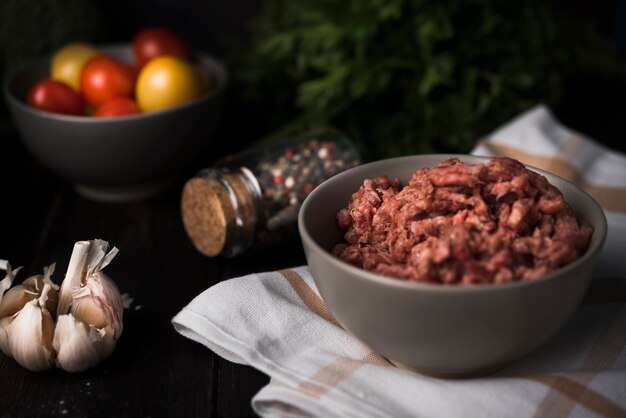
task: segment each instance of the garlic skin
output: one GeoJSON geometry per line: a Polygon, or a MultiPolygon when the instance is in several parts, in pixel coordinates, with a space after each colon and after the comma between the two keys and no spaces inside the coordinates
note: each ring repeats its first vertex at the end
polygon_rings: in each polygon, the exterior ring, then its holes
{"type": "Polygon", "coordinates": [[[58,366],[66,371],[74,373],[82,372],[95,365],[105,358],[109,356],[115,348],[116,342],[112,335],[107,333],[103,329],[99,330],[80,321],[70,314],[66,314],[58,317],[55,335],[54,334],[53,346],[57,353],[57,357],[56,361],[58,366]]]}

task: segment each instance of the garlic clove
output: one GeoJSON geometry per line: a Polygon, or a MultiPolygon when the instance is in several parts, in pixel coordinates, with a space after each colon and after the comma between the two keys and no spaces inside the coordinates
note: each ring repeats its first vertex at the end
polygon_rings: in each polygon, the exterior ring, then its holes
{"type": "Polygon", "coordinates": [[[121,335],[123,327],[122,317],[124,308],[122,298],[118,288],[113,280],[102,271],[93,274],[87,278],[83,287],[74,292],[71,308],[71,312],[76,318],[89,325],[99,328],[104,328],[115,340],[121,335]]]}
{"type": "Polygon", "coordinates": [[[95,296],[91,293],[90,289],[86,287],[81,289],[75,293],[70,312],[74,317],[88,325],[92,326],[99,329],[104,328],[109,324],[106,305],[107,302],[95,296]]]}
{"type": "Polygon", "coordinates": [[[47,296],[46,307],[49,312],[54,315],[56,314],[58,299],[59,286],[53,283],[50,278],[54,271],[56,263],[54,263],[44,268],[44,274],[40,275],[32,276],[25,280],[21,285],[27,289],[39,295],[40,295],[43,288],[46,283],[50,286],[50,289],[47,296]]]}
{"type": "Polygon", "coordinates": [[[31,290],[27,287],[23,285],[18,285],[9,289],[5,294],[0,305],[0,318],[12,316],[20,310],[29,302],[39,297],[39,294],[31,290]]]}
{"type": "Polygon", "coordinates": [[[50,291],[55,291],[49,278],[54,269],[54,264],[44,269],[44,284],[39,297],[28,302],[15,314],[7,319],[11,321],[3,327],[6,333],[9,353],[20,365],[32,371],[42,371],[51,368],[54,364],[55,353],[52,346],[55,329],[55,322],[46,307],[50,291]]]}
{"type": "Polygon", "coordinates": [[[56,362],[57,366],[68,372],[81,372],[96,365],[103,359],[109,356],[114,349],[116,342],[111,335],[102,330],[98,330],[89,326],[77,319],[71,314],[65,314],[57,318],[56,330],[53,342],[53,346],[57,353],[56,362]]]}
{"type": "MultiPolygon", "coordinates": [[[[13,315],[19,311],[25,304],[32,300],[40,297],[46,283],[49,288],[47,292],[46,301],[46,309],[51,313],[56,313],[59,287],[51,281],[51,277],[54,271],[56,263],[50,265],[45,267],[43,275],[37,275],[29,277],[21,284],[10,288],[5,294],[0,304],[0,318],[13,315]]],[[[13,272],[16,273],[19,269],[13,272]]]]}
{"type": "Polygon", "coordinates": [[[32,371],[41,371],[46,370],[52,367],[54,363],[54,352],[52,347],[52,343],[54,332],[54,322],[49,312],[42,308],[38,300],[32,300],[25,305],[15,316],[7,329],[8,342],[10,354],[20,365],[32,371]]]}
{"type": "Polygon", "coordinates": [[[13,318],[8,317],[0,319],[0,349],[6,356],[12,357],[10,348],[8,340],[8,335],[7,330],[13,319],[13,318]]]}

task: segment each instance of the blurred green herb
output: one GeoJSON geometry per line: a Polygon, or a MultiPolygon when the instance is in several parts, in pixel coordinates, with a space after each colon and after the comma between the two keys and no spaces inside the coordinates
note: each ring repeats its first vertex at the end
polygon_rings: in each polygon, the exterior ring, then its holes
{"type": "Polygon", "coordinates": [[[504,2],[493,0],[346,0],[269,0],[253,28],[251,45],[231,60],[235,92],[251,114],[257,115],[254,122],[274,138],[325,125],[335,125],[353,137],[366,160],[407,154],[443,151],[469,152],[479,139],[509,119],[538,103],[556,105],[559,100],[564,77],[577,71],[623,71],[606,42],[590,27],[556,18],[548,3],[540,1],[504,2]]]}

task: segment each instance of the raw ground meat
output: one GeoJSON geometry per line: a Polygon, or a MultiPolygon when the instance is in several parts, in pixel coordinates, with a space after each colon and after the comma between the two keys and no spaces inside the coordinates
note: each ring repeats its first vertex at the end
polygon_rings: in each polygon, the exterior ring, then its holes
{"type": "Polygon", "coordinates": [[[575,214],[558,189],[550,184],[545,177],[527,169],[519,162],[510,158],[494,157],[484,164],[468,165],[455,158],[443,161],[437,167],[418,169],[403,189],[397,179],[392,181],[385,176],[365,180],[362,186],[352,196],[349,206],[339,211],[337,218],[340,228],[345,230],[345,242],[336,245],[332,251],[335,256],[358,267],[390,277],[415,281],[449,284],[501,283],[536,278],[568,264],[580,257],[587,249],[593,229],[589,223],[575,214]]]}

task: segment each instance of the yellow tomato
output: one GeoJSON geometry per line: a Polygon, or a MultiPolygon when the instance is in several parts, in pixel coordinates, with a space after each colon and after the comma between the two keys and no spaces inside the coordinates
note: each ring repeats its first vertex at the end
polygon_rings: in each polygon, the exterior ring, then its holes
{"type": "Polygon", "coordinates": [[[184,104],[194,100],[202,94],[203,84],[194,66],[188,61],[171,56],[160,56],[149,61],[140,71],[137,81],[135,95],[138,106],[143,112],[162,110],[184,104]]]}
{"type": "Polygon", "coordinates": [[[51,78],[54,80],[64,82],[77,91],[80,91],[80,77],[84,64],[91,58],[101,53],[96,48],[86,43],[77,42],[68,44],[56,51],[52,58],[51,73],[51,78]]]}

